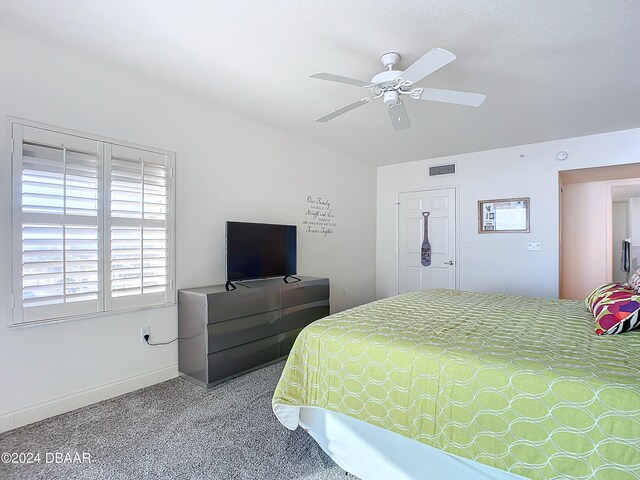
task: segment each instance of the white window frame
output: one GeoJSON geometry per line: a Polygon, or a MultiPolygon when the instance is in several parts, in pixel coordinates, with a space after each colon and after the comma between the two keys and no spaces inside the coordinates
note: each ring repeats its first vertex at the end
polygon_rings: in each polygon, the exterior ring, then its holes
{"type": "Polygon", "coordinates": [[[7,319],[7,326],[12,327],[27,326],[110,315],[120,313],[176,305],[175,257],[175,153],[170,151],[64,128],[7,115],[6,130],[10,160],[8,168],[0,169],[10,173],[11,181],[10,207],[11,249],[6,249],[10,254],[6,264],[11,267],[9,274],[2,274],[7,281],[10,274],[11,289],[10,302],[11,314],[7,319]],[[102,243],[101,254],[97,260],[102,266],[102,275],[99,282],[98,301],[104,310],[90,313],[80,311],[70,315],[56,316],[56,305],[50,305],[53,317],[39,320],[24,320],[22,302],[22,167],[18,168],[16,155],[22,148],[22,137],[14,134],[14,125],[51,131],[55,133],[84,138],[102,144],[102,150],[99,154],[99,166],[98,189],[98,239],[102,243]],[[110,254],[111,248],[108,241],[112,223],[110,217],[110,187],[107,182],[110,172],[111,147],[138,150],[143,156],[147,151],[151,155],[166,155],[168,172],[166,222],[167,236],[167,284],[163,299],[157,294],[133,295],[129,297],[112,298],[105,293],[110,284],[111,261],[110,254]]]}

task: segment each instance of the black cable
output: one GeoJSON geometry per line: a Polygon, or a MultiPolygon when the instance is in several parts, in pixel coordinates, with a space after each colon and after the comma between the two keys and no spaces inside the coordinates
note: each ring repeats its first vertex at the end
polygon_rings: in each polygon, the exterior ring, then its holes
{"type": "Polygon", "coordinates": [[[168,345],[176,341],[181,339],[184,340],[194,338],[202,334],[198,334],[190,337],[178,337],[170,341],[166,342],[150,343],[149,341],[150,335],[146,335],[145,334],[144,339],[147,344],[151,346],[159,346],[168,345]]]}
{"type": "Polygon", "coordinates": [[[148,345],[153,346],[158,346],[171,344],[179,339],[182,339],[179,337],[174,339],[168,342],[154,343],[150,343],[149,341],[149,337],[147,336],[145,336],[145,340],[148,345]]]}

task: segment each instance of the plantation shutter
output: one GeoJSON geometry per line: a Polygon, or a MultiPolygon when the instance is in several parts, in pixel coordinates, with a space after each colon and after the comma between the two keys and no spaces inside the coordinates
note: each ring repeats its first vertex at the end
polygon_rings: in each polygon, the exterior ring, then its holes
{"type": "Polygon", "coordinates": [[[150,151],[117,145],[111,145],[109,166],[110,172],[109,204],[110,218],[108,263],[110,267],[109,283],[111,308],[124,308],[136,306],[147,306],[171,301],[169,235],[168,222],[169,186],[172,170],[169,156],[150,151]]]}
{"type": "Polygon", "coordinates": [[[12,241],[13,267],[13,325],[175,303],[173,259],[174,241],[172,206],[174,200],[173,153],[124,145],[80,133],[55,131],[55,127],[13,122],[11,127],[12,145],[12,241]]]}
{"type": "Polygon", "coordinates": [[[14,218],[18,219],[19,228],[14,228],[14,255],[21,271],[14,278],[14,292],[22,296],[22,314],[16,323],[26,322],[99,312],[102,308],[100,247],[102,242],[100,226],[103,220],[99,207],[103,143],[98,141],[48,130],[13,124],[14,150],[14,190],[21,199],[14,203],[14,218]]]}

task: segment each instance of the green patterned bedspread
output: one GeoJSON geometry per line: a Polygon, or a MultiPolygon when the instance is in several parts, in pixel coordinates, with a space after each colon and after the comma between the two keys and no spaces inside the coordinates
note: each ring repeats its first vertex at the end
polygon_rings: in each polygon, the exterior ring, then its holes
{"type": "Polygon", "coordinates": [[[640,478],[640,330],[618,335],[595,336],[593,318],[582,302],[440,290],[426,290],[377,301],[326,317],[305,328],[296,340],[273,398],[274,413],[289,429],[297,426],[297,409],[290,407],[313,406],[352,416],[454,454],[533,479],[581,478],[616,479],[640,478]]]}

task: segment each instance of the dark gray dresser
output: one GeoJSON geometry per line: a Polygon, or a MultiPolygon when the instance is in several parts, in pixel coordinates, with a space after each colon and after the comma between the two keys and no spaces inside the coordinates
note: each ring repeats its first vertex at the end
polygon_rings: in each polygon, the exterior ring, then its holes
{"type": "Polygon", "coordinates": [[[302,281],[286,284],[281,278],[238,282],[236,290],[227,291],[223,285],[180,290],[178,294],[179,357],[179,372],[181,376],[202,386],[210,386],[288,355],[298,334],[306,325],[329,314],[329,282],[328,278],[298,277],[302,281]]]}

